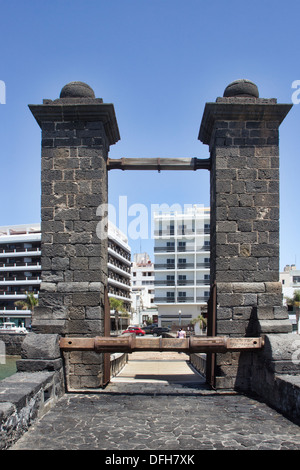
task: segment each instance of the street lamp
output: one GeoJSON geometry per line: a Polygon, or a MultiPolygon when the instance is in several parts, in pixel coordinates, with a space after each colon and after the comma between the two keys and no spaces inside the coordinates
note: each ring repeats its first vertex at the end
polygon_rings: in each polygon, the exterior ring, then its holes
{"type": "Polygon", "coordinates": [[[179,310],[179,326],[181,329],[181,310],[179,310]]]}

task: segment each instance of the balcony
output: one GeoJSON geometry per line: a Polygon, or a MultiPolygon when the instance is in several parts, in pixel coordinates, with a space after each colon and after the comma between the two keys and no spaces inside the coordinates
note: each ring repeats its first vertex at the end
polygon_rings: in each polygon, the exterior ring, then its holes
{"type": "Polygon", "coordinates": [[[199,302],[208,302],[209,298],[209,296],[197,296],[196,301],[199,302]]]}
{"type": "Polygon", "coordinates": [[[0,271],[25,271],[23,270],[30,271],[40,269],[41,269],[41,264],[38,262],[9,263],[1,263],[0,261],[0,271]]]}
{"type": "Polygon", "coordinates": [[[155,280],[154,283],[154,285],[159,286],[175,286],[175,280],[155,280]]]}
{"type": "Polygon", "coordinates": [[[205,262],[201,263],[196,263],[196,267],[202,269],[209,269],[210,267],[210,263],[208,262],[205,262]]]}
{"type": "Polygon", "coordinates": [[[195,264],[194,263],[178,262],[177,267],[177,269],[193,269],[195,268],[195,264]]]}
{"type": "Polygon", "coordinates": [[[177,302],[180,303],[185,303],[194,302],[194,297],[192,296],[178,296],[177,298],[177,302]]]}
{"type": "Polygon", "coordinates": [[[25,248],[20,247],[20,248],[11,249],[7,248],[0,248],[0,257],[11,257],[35,256],[41,256],[41,248],[39,247],[25,248]]]}
{"type": "Polygon", "coordinates": [[[157,263],[159,264],[155,263],[154,265],[154,269],[173,269],[174,271],[175,267],[175,261],[174,263],[170,264],[172,263],[157,263]]]}
{"type": "Polygon", "coordinates": [[[154,303],[175,303],[175,297],[154,297],[154,303]]]}
{"type": "Polygon", "coordinates": [[[177,296],[177,299],[174,295],[174,297],[165,297],[161,296],[163,297],[154,297],[154,303],[158,304],[161,303],[194,303],[194,297],[192,296],[177,296]]]}
{"type": "Polygon", "coordinates": [[[175,252],[175,246],[166,246],[164,247],[154,247],[154,251],[155,253],[166,252],[175,252]]]}

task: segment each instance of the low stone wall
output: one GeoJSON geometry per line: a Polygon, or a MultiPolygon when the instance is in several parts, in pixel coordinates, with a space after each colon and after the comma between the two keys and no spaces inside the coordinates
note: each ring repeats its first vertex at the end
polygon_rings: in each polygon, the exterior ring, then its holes
{"type": "Polygon", "coordinates": [[[205,376],[206,374],[206,354],[202,353],[195,353],[190,355],[190,361],[192,365],[201,375],[205,376]]]}
{"type": "Polygon", "coordinates": [[[7,449],[23,435],[34,421],[48,411],[63,393],[62,386],[63,380],[60,372],[19,372],[7,378],[0,381],[0,450],[7,449]]]}
{"type": "Polygon", "coordinates": [[[2,341],[5,345],[5,351],[6,355],[13,356],[20,356],[23,342],[26,336],[26,334],[6,333],[0,333],[0,341],[2,341]]]}
{"type": "Polygon", "coordinates": [[[280,334],[276,335],[265,335],[265,345],[262,351],[253,355],[253,362],[251,382],[252,391],[255,393],[268,404],[287,417],[300,425],[300,340],[299,335],[291,334],[280,334]]]}
{"type": "MultiPolygon", "coordinates": [[[[61,396],[65,393],[63,371],[61,363],[57,364],[60,360],[50,361],[39,359],[32,361],[24,359],[17,362],[19,372],[7,378],[0,381],[0,450],[4,450],[10,447],[25,433],[35,420],[39,418],[52,407],[61,396]],[[34,366],[43,369],[39,371],[34,371],[34,366]],[[24,368],[25,372],[20,372],[24,368]]],[[[119,353],[111,355],[111,377],[116,376],[126,363],[128,359],[128,354],[119,353]]],[[[26,341],[22,351],[26,358],[25,353],[27,346],[26,341]]]]}
{"type": "Polygon", "coordinates": [[[111,377],[115,377],[123,368],[126,364],[128,360],[128,354],[122,353],[114,353],[116,354],[111,354],[110,361],[111,359],[111,377]]]}

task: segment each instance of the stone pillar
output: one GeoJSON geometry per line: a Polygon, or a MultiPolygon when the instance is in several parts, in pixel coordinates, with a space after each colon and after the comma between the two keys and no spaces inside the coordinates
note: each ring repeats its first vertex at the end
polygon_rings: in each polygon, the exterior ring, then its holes
{"type": "MultiPolygon", "coordinates": [[[[102,99],[97,99],[89,86],[81,82],[72,82],[63,88],[58,100],[44,100],[42,105],[29,105],[30,109],[42,130],[41,226],[42,232],[42,280],[38,306],[35,310],[32,320],[32,329],[37,334],[57,334],[63,336],[90,336],[103,335],[104,303],[104,287],[107,283],[107,237],[98,237],[96,233],[97,225],[100,220],[96,213],[98,206],[107,203],[107,159],[110,146],[120,139],[113,104],[104,104],[102,99]]],[[[102,356],[92,352],[66,354],[66,370],[70,389],[98,388],[102,384],[102,356]]]]}
{"type": "MultiPolygon", "coordinates": [[[[290,104],[277,104],[277,99],[260,99],[255,83],[246,80],[239,80],[230,84],[225,90],[223,97],[217,98],[216,102],[206,104],[198,138],[209,146],[211,158],[211,283],[216,285],[216,334],[238,337],[249,336],[257,336],[267,333],[289,333],[291,329],[286,310],[282,306],[282,292],[279,280],[279,169],[278,132],[279,126],[291,108],[290,104]]],[[[216,355],[216,388],[231,388],[240,387],[248,390],[251,373],[251,354],[235,354],[216,355]]]]}

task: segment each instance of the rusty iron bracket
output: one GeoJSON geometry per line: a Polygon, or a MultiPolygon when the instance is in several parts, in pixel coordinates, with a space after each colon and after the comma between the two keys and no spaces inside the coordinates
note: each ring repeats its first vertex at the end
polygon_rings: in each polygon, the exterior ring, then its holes
{"type": "Polygon", "coordinates": [[[212,352],[223,353],[237,351],[250,351],[262,349],[264,345],[264,337],[250,338],[246,337],[242,338],[220,337],[216,336],[212,337],[169,338],[139,338],[134,335],[130,334],[122,337],[97,337],[93,338],[65,337],[60,339],[60,350],[68,351],[93,350],[100,353],[113,353],[118,352],[131,353],[137,351],[184,352],[190,354],[195,353],[212,352]]]}

